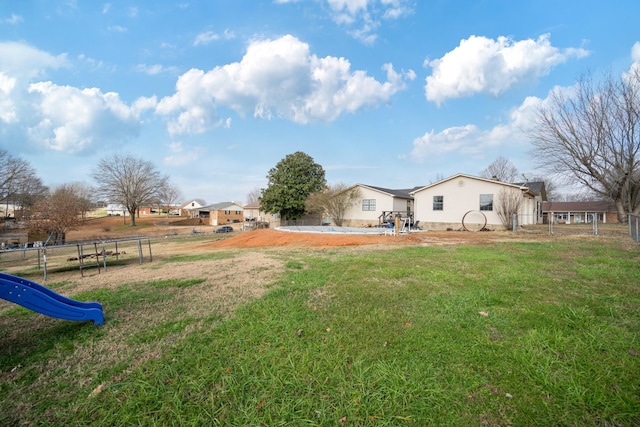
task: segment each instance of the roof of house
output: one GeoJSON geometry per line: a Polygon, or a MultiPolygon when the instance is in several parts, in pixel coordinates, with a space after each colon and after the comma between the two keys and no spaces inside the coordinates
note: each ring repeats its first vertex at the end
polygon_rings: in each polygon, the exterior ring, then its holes
{"type": "Polygon", "coordinates": [[[473,179],[490,183],[502,185],[504,186],[517,188],[521,190],[525,190],[530,193],[535,195],[533,191],[529,187],[505,182],[498,181],[494,179],[479,177],[462,173],[458,173],[449,177],[422,187],[417,187],[411,191],[412,195],[418,192],[429,188],[434,187],[448,181],[455,179],[462,178],[473,179]]]}
{"type": "Polygon", "coordinates": [[[260,201],[257,201],[249,203],[245,205],[244,204],[244,209],[259,209],[260,207],[260,201]]]}
{"type": "Polygon", "coordinates": [[[542,197],[542,200],[546,200],[546,194],[545,183],[542,181],[529,181],[527,182],[514,183],[512,184],[517,185],[523,187],[527,187],[531,191],[542,197]]]}
{"type": "Polygon", "coordinates": [[[212,211],[223,210],[228,207],[232,206],[236,206],[242,209],[243,209],[242,206],[235,202],[220,202],[197,208],[192,208],[195,210],[205,210],[212,211]]]}
{"type": "Polygon", "coordinates": [[[542,211],[545,212],[615,212],[616,210],[614,205],[608,201],[586,201],[584,202],[546,202],[542,204],[542,211]]]}
{"type": "Polygon", "coordinates": [[[392,189],[363,184],[357,184],[367,188],[369,188],[381,192],[385,193],[393,197],[396,197],[409,199],[413,199],[413,195],[409,193],[415,190],[422,187],[416,187],[409,189],[392,189]]]}

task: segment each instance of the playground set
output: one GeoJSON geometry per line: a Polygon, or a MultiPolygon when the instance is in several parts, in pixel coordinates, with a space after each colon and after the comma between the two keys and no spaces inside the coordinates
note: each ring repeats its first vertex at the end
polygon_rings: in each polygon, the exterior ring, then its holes
{"type": "Polygon", "coordinates": [[[93,321],[95,325],[104,325],[104,316],[102,306],[99,302],[83,302],[68,298],[55,292],[48,288],[39,284],[23,278],[0,272],[0,298],[22,306],[26,308],[48,316],[66,320],[79,321],[93,321]]]}

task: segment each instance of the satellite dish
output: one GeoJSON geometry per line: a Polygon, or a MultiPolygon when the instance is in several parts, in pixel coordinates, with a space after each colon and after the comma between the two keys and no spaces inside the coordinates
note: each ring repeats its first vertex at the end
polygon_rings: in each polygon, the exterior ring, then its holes
{"type": "Polygon", "coordinates": [[[521,174],[525,182],[528,182],[529,178],[530,180],[531,174],[529,173],[523,173],[521,174]]]}

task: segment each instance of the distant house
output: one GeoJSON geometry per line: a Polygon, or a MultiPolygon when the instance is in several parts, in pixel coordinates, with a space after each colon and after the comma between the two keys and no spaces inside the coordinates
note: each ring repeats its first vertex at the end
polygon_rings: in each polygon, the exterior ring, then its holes
{"type": "Polygon", "coordinates": [[[599,222],[606,223],[610,223],[617,222],[617,212],[614,205],[610,202],[606,201],[588,201],[586,202],[550,202],[544,203],[542,208],[544,219],[544,223],[551,221],[556,224],[568,224],[591,223],[595,217],[599,222]]]}
{"type": "Polygon", "coordinates": [[[117,204],[107,204],[106,211],[108,216],[128,216],[129,214],[127,210],[123,205],[117,204]]]}
{"type": "Polygon", "coordinates": [[[504,229],[504,225],[497,212],[497,207],[509,198],[521,196],[521,202],[517,213],[519,225],[535,224],[542,221],[541,211],[537,198],[542,198],[542,187],[538,193],[524,185],[505,183],[492,179],[488,179],[465,174],[458,174],[410,192],[414,196],[415,212],[415,219],[421,227],[429,229],[461,229],[463,218],[468,213],[479,218],[486,218],[486,227],[490,229],[504,229]]]}
{"type": "Polygon", "coordinates": [[[199,208],[203,207],[203,204],[199,200],[195,199],[184,203],[178,208],[178,213],[180,216],[197,217],[199,208]]]}
{"type": "Polygon", "coordinates": [[[378,225],[389,220],[390,222],[397,214],[405,218],[413,216],[413,208],[414,198],[411,192],[416,189],[392,189],[362,184],[356,184],[348,189],[358,188],[361,196],[345,213],[343,219],[343,226],[367,226],[378,225]]]}
{"type": "Polygon", "coordinates": [[[190,208],[186,208],[191,212],[191,216],[203,219],[205,223],[213,226],[226,225],[230,225],[244,222],[243,207],[234,202],[222,202],[205,206],[190,208]]]}
{"type": "Polygon", "coordinates": [[[251,229],[265,227],[276,227],[280,225],[280,219],[278,214],[272,214],[262,211],[260,205],[260,201],[249,203],[244,206],[244,213],[245,229],[251,229]]]}
{"type": "Polygon", "coordinates": [[[15,218],[15,214],[19,209],[15,203],[5,200],[0,205],[0,217],[9,218],[15,218]]]}
{"type": "Polygon", "coordinates": [[[180,206],[175,204],[168,207],[168,212],[166,205],[160,206],[143,206],[138,209],[138,213],[141,215],[165,215],[169,214],[174,215],[178,215],[180,206]]]}

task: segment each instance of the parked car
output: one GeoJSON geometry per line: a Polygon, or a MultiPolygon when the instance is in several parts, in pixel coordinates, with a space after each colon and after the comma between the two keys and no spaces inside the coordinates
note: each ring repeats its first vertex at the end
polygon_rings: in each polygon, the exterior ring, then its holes
{"type": "Polygon", "coordinates": [[[214,231],[214,233],[225,233],[232,232],[235,230],[230,226],[221,226],[214,231]]]}

